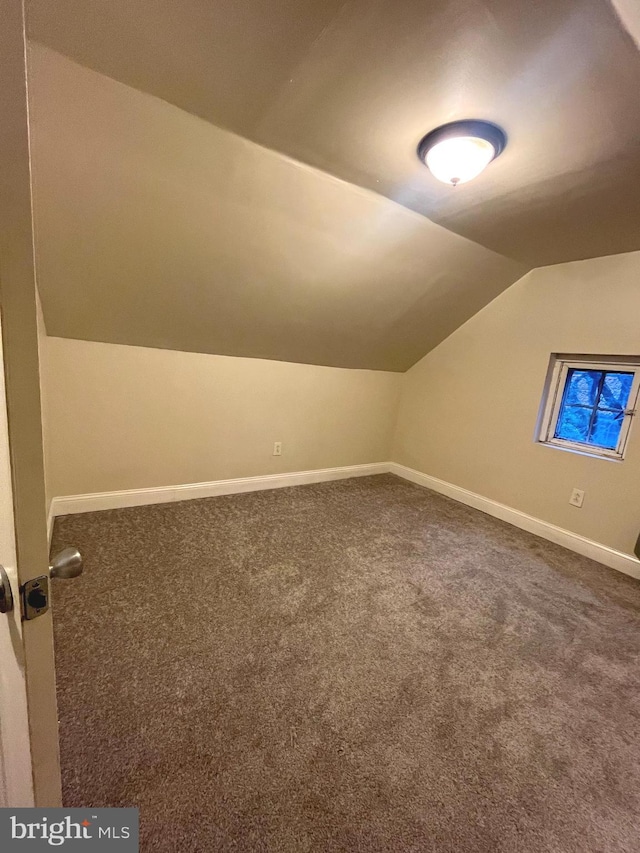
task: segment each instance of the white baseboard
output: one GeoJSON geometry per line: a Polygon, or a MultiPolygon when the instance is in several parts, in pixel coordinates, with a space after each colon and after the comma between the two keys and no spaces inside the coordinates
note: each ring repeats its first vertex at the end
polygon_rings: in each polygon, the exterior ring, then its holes
{"type": "Polygon", "coordinates": [[[640,561],[633,556],[619,551],[544,521],[513,508],[429,475],[396,463],[389,463],[388,472],[435,491],[564,547],[640,580],[640,561]]]}
{"type": "Polygon", "coordinates": [[[179,501],[285,487],[387,473],[389,469],[389,463],[384,462],[279,474],[222,480],[165,487],[149,488],[64,496],[53,498],[49,517],[111,509],[179,501]]]}
{"type": "Polygon", "coordinates": [[[49,509],[48,531],[51,538],[54,517],[63,515],[186,500],[285,487],[386,473],[392,473],[402,478],[435,491],[626,574],[640,579],[640,561],[633,556],[616,550],[463,488],[396,463],[384,462],[324,469],[223,480],[174,486],[65,496],[53,498],[49,509]]]}

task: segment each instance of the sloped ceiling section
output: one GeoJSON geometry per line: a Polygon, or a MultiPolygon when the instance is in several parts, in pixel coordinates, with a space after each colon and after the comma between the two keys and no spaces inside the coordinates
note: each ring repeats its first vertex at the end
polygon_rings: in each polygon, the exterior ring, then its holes
{"type": "Polygon", "coordinates": [[[613,7],[623,26],[633,39],[639,49],[640,47],[640,4],[635,0],[611,0],[613,7]]]}
{"type": "MultiPolygon", "coordinates": [[[[27,0],[30,36],[81,63],[261,144],[390,198],[495,251],[534,266],[640,249],[640,55],[608,0],[215,0],[140,0],[27,0]],[[510,142],[503,156],[475,181],[454,191],[432,180],[414,153],[422,134],[443,122],[469,117],[492,119],[506,128],[510,142]]],[[[633,0],[615,0],[628,11],[633,0]]]]}
{"type": "Polygon", "coordinates": [[[381,196],[301,164],[219,128],[165,102],[81,66],[47,48],[32,43],[29,58],[38,280],[48,333],[53,336],[357,368],[404,371],[526,271],[527,267],[474,243],[381,196]]]}

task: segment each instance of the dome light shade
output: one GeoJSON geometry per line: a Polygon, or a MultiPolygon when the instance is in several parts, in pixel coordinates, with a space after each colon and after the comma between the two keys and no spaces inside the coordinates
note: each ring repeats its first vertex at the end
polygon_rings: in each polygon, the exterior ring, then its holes
{"type": "Polygon", "coordinates": [[[438,180],[456,186],[471,180],[479,175],[493,159],[500,155],[506,144],[506,135],[502,129],[492,123],[478,120],[463,120],[444,125],[432,131],[423,138],[418,148],[419,157],[438,180]]]}
{"type": "Polygon", "coordinates": [[[426,164],[433,175],[440,181],[454,185],[466,182],[476,177],[482,172],[495,156],[495,150],[489,141],[475,137],[453,137],[437,143],[426,153],[426,164]]]}

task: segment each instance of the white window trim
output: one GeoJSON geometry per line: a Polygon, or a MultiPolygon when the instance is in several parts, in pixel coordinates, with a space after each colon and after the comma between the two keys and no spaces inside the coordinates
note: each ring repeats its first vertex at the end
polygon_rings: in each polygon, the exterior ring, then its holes
{"type": "Polygon", "coordinates": [[[536,440],[544,445],[599,458],[621,461],[624,457],[632,421],[635,414],[640,388],[640,358],[602,357],[590,357],[552,355],[552,371],[545,386],[544,405],[540,428],[536,440]],[[634,376],[617,446],[613,449],[602,448],[584,443],[569,441],[554,437],[557,422],[561,407],[567,375],[569,369],[581,369],[609,371],[616,370],[633,372],[634,376]]]}

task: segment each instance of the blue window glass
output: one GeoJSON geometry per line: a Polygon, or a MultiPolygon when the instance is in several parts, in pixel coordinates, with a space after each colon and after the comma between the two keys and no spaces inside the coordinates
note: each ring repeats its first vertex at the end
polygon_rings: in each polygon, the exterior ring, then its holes
{"type": "Polygon", "coordinates": [[[560,411],[557,421],[554,437],[569,441],[610,449],[617,447],[634,376],[632,372],[595,370],[568,368],[560,411]]]}

